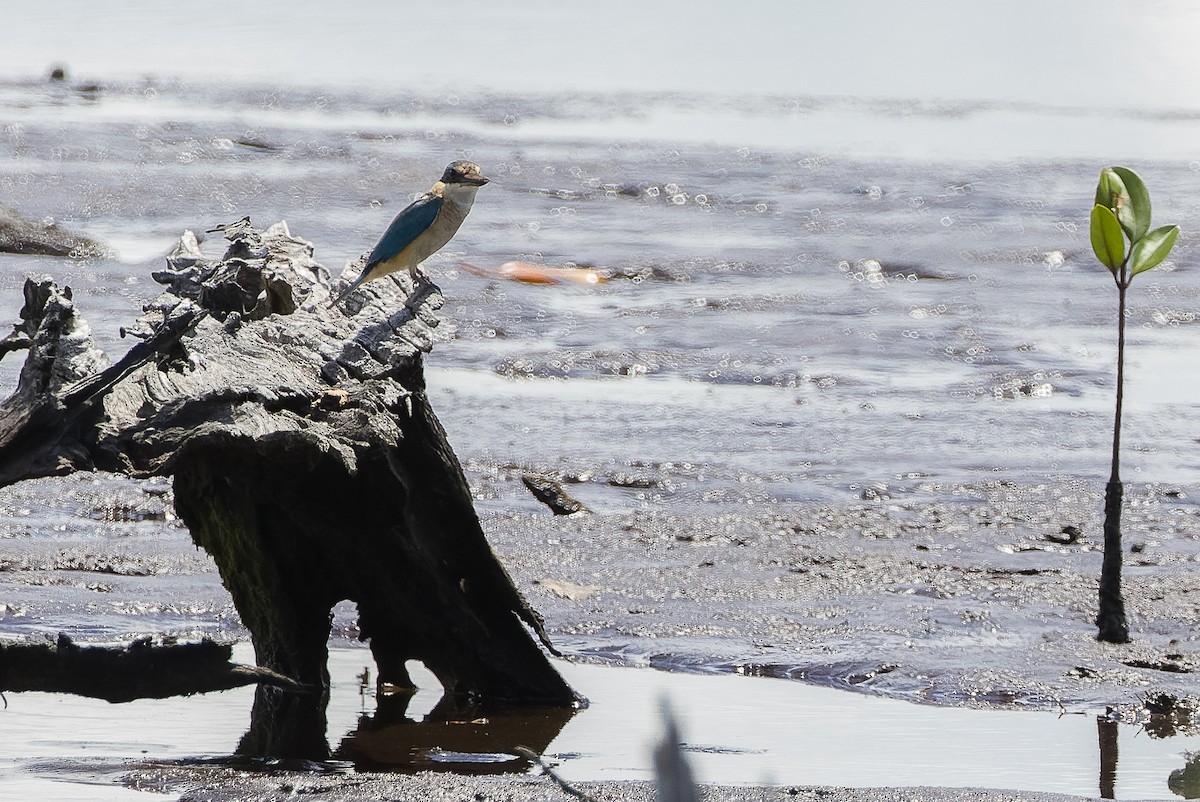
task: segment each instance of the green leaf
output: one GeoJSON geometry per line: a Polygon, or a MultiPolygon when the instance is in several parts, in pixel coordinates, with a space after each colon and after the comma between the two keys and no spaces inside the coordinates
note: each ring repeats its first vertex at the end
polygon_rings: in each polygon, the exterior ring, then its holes
{"type": "Polygon", "coordinates": [[[1122,180],[1112,167],[1101,170],[1095,197],[1095,203],[1106,207],[1114,211],[1128,204],[1129,195],[1122,180]]]}
{"type": "Polygon", "coordinates": [[[1133,245],[1130,255],[1130,277],[1144,272],[1160,264],[1169,254],[1177,240],[1180,230],[1177,225],[1160,227],[1146,234],[1133,245]]]}
{"type": "Polygon", "coordinates": [[[1090,239],[1096,257],[1115,274],[1124,261],[1125,243],[1120,224],[1112,209],[1098,202],[1092,209],[1090,224],[1090,239]]]}
{"type": "Polygon", "coordinates": [[[1123,167],[1114,166],[1109,169],[1119,177],[1126,194],[1126,202],[1116,209],[1117,217],[1131,242],[1135,242],[1143,237],[1149,229],[1151,220],[1151,203],[1149,193],[1141,178],[1133,171],[1123,167]]]}

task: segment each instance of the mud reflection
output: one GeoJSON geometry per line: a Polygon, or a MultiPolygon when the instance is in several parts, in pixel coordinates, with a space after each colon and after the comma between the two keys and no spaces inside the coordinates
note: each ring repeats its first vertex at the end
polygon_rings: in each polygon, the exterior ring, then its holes
{"type": "Polygon", "coordinates": [[[578,710],[557,708],[532,708],[488,709],[445,696],[421,721],[407,715],[412,693],[379,694],[375,713],[361,715],[356,730],[345,736],[334,754],[335,758],[352,762],[356,768],[377,771],[446,771],[487,774],[527,772],[531,766],[530,761],[518,756],[516,747],[521,746],[541,755],[578,710]]]}
{"type": "Polygon", "coordinates": [[[1142,728],[1152,738],[1161,739],[1170,738],[1180,735],[1192,735],[1200,731],[1197,722],[1199,713],[1194,702],[1166,693],[1156,693],[1147,697],[1143,703],[1148,716],[1142,728]]]}
{"type": "Polygon", "coordinates": [[[1168,778],[1168,787],[1175,794],[1186,799],[1195,799],[1200,798],[1200,753],[1185,753],[1187,757],[1187,762],[1183,768],[1172,771],[1168,778]]]}
{"type": "Polygon", "coordinates": [[[1097,724],[1100,760],[1099,777],[1099,794],[1102,799],[1115,799],[1116,779],[1118,756],[1118,722],[1104,716],[1097,716],[1097,724]]]}
{"type": "MultiPolygon", "coordinates": [[[[1153,739],[1169,739],[1177,736],[1196,734],[1196,708],[1189,702],[1165,693],[1157,693],[1144,699],[1144,707],[1148,715],[1141,725],[1141,732],[1153,739]]],[[[1097,716],[1097,724],[1100,760],[1099,794],[1102,799],[1116,799],[1117,766],[1119,755],[1118,739],[1119,721],[1109,716],[1097,716]]],[[[1175,795],[1188,799],[1200,799],[1200,752],[1183,752],[1188,761],[1183,768],[1170,771],[1166,785],[1175,795]]]]}
{"type": "Polygon", "coordinates": [[[490,774],[526,772],[533,763],[517,754],[518,745],[541,755],[578,710],[574,709],[484,706],[454,696],[444,696],[423,718],[408,714],[415,691],[377,691],[374,712],[360,714],[356,728],[342,737],[335,750],[330,748],[327,733],[328,693],[301,695],[260,687],[255,694],[250,727],[238,743],[235,754],[246,758],[293,761],[346,761],[359,770],[406,772],[431,771],[490,774]]]}

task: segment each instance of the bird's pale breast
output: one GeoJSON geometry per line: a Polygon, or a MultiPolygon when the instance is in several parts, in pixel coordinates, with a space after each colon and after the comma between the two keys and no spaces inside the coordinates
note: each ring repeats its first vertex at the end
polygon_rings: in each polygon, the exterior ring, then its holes
{"type": "Polygon", "coordinates": [[[391,258],[378,263],[372,270],[373,277],[382,277],[402,269],[414,272],[418,265],[449,242],[462,224],[469,209],[465,210],[447,198],[433,224],[397,254],[391,258]]]}

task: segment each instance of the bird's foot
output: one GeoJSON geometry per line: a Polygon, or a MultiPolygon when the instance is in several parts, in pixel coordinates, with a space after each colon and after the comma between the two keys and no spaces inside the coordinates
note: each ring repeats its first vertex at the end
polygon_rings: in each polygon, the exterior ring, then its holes
{"type": "Polygon", "coordinates": [[[411,310],[415,310],[415,307],[425,298],[434,291],[440,292],[440,289],[433,281],[423,274],[418,273],[414,275],[414,285],[413,290],[406,301],[405,306],[411,310]]]}

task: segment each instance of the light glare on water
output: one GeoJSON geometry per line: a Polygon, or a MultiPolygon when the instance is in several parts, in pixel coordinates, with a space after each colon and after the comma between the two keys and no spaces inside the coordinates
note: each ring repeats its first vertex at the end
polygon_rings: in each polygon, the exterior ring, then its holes
{"type": "MultiPolygon", "coordinates": [[[[621,668],[557,661],[566,679],[589,697],[590,706],[571,719],[544,752],[567,780],[651,780],[650,751],[662,734],[657,712],[661,698],[669,699],[680,722],[685,752],[699,782],[729,785],[821,785],[855,787],[935,786],[1034,790],[1096,797],[1101,767],[1095,716],[935,707],[842,692],[794,681],[740,676],[668,673],[646,668],[621,668]]],[[[0,799],[71,799],[124,800],[142,798],[116,785],[122,774],[144,761],[155,763],[229,755],[247,726],[253,691],[245,688],[195,697],[114,705],[75,697],[28,694],[11,694],[4,716],[7,745],[0,760],[0,799]]],[[[1200,736],[1155,740],[1131,725],[1119,725],[1116,799],[1171,799],[1166,778],[1186,764],[1185,752],[1200,751],[1200,736]]],[[[373,700],[360,695],[360,674],[374,669],[365,649],[332,649],[328,739],[332,747],[352,742],[360,717],[373,714],[373,700]]],[[[458,757],[478,769],[511,756],[481,751],[458,757]]],[[[411,721],[398,729],[417,727],[432,698],[410,705],[411,721]]],[[[417,683],[437,685],[427,672],[415,672],[417,683]]],[[[242,662],[253,657],[245,644],[234,652],[242,662]]],[[[437,750],[437,723],[428,743],[437,750]]]]}

